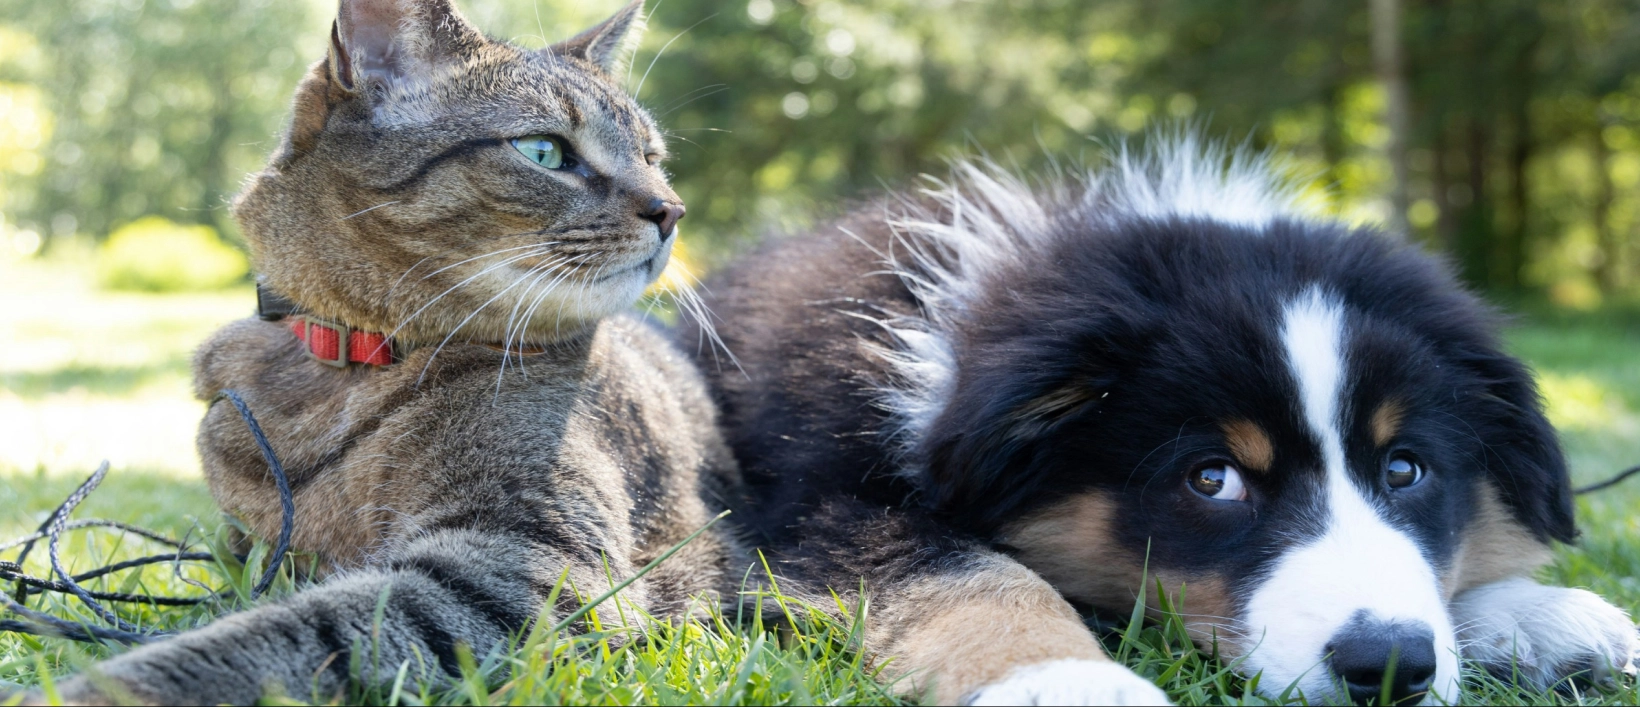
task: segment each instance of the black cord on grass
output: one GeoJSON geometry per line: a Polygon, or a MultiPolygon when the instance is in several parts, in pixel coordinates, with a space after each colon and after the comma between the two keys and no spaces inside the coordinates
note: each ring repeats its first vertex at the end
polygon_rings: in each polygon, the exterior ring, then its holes
{"type": "MultiPolygon", "coordinates": [[[[100,601],[173,606],[195,605],[224,598],[228,591],[197,598],[155,597],[122,593],[86,591],[79,583],[119,571],[163,562],[208,561],[215,559],[210,553],[187,552],[187,544],[136,526],[105,520],[68,521],[73,511],[104,479],[109,468],[106,461],[46,518],[34,534],[0,545],[0,551],[22,546],[15,561],[0,561],[0,581],[16,582],[15,596],[0,595],[0,607],[24,620],[0,620],[0,631],[58,637],[84,642],[141,644],[170,636],[169,632],[143,630],[124,621],[121,617],[101,605],[100,601]],[[68,575],[59,558],[59,540],[64,531],[105,527],[137,535],[157,543],[175,548],[177,552],[123,561],[76,575],[68,575]],[[29,609],[24,603],[30,595],[53,592],[75,595],[105,621],[117,627],[112,629],[69,621],[29,609]],[[50,563],[58,581],[27,576],[22,565],[39,540],[47,540],[50,563]]],[[[282,523],[278,541],[261,578],[251,590],[250,599],[261,597],[277,577],[289,549],[295,514],[293,495],[284,469],[250,410],[235,390],[222,390],[211,402],[228,399],[240,414],[269,467],[281,497],[282,523]]]]}
{"type": "Polygon", "coordinates": [[[279,536],[265,573],[252,590],[252,598],[260,596],[272,584],[289,549],[293,530],[295,510],[292,491],[286,474],[281,463],[251,411],[238,393],[231,389],[222,389],[213,400],[212,404],[225,398],[235,406],[254,438],[273,476],[281,498],[282,522],[279,536]]]}
{"type": "MultiPolygon", "coordinates": [[[[98,519],[68,521],[64,526],[64,531],[71,531],[96,528],[111,528],[118,531],[139,536],[156,543],[176,548],[182,548],[185,544],[141,527],[115,521],[98,519]]],[[[0,552],[49,537],[49,532],[43,528],[38,532],[12,540],[0,545],[0,552]]],[[[47,521],[56,519],[54,515],[47,521]]],[[[23,554],[27,554],[26,549],[23,554]]]]}
{"type": "Polygon", "coordinates": [[[58,637],[82,642],[97,643],[114,642],[128,644],[145,644],[171,635],[163,632],[129,632],[98,627],[65,620],[44,613],[33,611],[7,597],[3,597],[6,610],[23,617],[26,621],[0,620],[0,631],[19,633],[31,635],[58,637]]]}
{"type": "MultiPolygon", "coordinates": [[[[127,569],[171,561],[209,561],[216,558],[211,553],[176,553],[139,558],[114,564],[73,576],[77,583],[127,569]]],[[[214,593],[210,596],[191,598],[159,597],[134,594],[87,591],[92,597],[99,600],[126,603],[142,603],[169,606],[190,606],[214,601],[225,597],[226,593],[214,593]]],[[[28,576],[14,563],[0,561],[0,580],[20,582],[27,586],[27,592],[30,596],[47,592],[72,593],[67,584],[28,576]]]]}
{"type": "Polygon", "coordinates": [[[82,587],[74,579],[63,567],[59,553],[59,541],[66,519],[73,511],[104,479],[109,469],[109,463],[104,460],[88,479],[69,496],[54,515],[48,540],[48,555],[53,572],[58,576],[72,594],[105,621],[113,625],[120,631],[134,633],[141,630],[126,622],[114,612],[104,607],[82,587]]]}
{"type": "Polygon", "coordinates": [[[1596,492],[1601,491],[1614,486],[1624,481],[1630,477],[1640,474],[1640,466],[1636,466],[1625,470],[1606,480],[1573,490],[1575,495],[1583,495],[1596,492]]]}

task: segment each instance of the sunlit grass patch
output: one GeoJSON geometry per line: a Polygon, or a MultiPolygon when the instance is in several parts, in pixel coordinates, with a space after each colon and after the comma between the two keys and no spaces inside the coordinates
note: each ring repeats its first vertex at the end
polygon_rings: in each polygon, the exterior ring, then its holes
{"type": "Polygon", "coordinates": [[[1556,428],[1564,432],[1592,430],[1608,430],[1626,432],[1640,432],[1640,417],[1627,407],[1623,398],[1610,387],[1588,375],[1575,373],[1565,374],[1546,370],[1538,376],[1547,407],[1549,418],[1556,428]]]}
{"type": "Polygon", "coordinates": [[[192,441],[204,406],[191,395],[189,364],[194,348],[223,323],[251,314],[255,297],[247,287],[215,293],[167,295],[107,293],[93,286],[88,260],[70,255],[62,259],[0,263],[0,340],[7,342],[0,350],[0,475],[31,473],[83,475],[107,458],[117,471],[133,469],[168,473],[179,478],[197,478],[199,468],[192,441]]]}

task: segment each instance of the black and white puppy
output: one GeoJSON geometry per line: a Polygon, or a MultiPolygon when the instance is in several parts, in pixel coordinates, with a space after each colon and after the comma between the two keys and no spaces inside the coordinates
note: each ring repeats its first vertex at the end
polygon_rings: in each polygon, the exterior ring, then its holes
{"type": "Polygon", "coordinates": [[[716,365],[703,354],[752,495],[737,513],[792,586],[867,592],[872,612],[866,647],[904,687],[952,703],[1144,703],[1166,699],[1152,686],[1104,656],[1074,609],[1130,612],[1140,591],[1169,593],[1202,646],[1216,650],[1274,695],[1292,686],[1312,703],[1377,700],[1386,681],[1395,701],[1456,702],[1461,657],[1546,685],[1581,671],[1633,670],[1637,632],[1624,613],[1587,591],[1536,584],[1530,575],[1576,534],[1566,465],[1529,371],[1500,348],[1495,317],[1436,260],[1398,238],[1313,215],[1264,158],[1229,152],[1185,136],[1143,154],[1122,153],[1086,177],[1034,186],[986,164],[957,164],[951,181],[865,209],[811,234],[774,242],[716,279],[708,302],[740,367],[716,365]]]}

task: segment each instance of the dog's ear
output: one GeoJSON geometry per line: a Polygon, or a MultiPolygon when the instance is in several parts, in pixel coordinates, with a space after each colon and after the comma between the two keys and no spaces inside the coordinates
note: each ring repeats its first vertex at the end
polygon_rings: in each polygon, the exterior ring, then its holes
{"type": "Polygon", "coordinates": [[[1545,416],[1543,401],[1529,370],[1521,362],[1494,350],[1482,350],[1460,357],[1460,363],[1478,377],[1482,384],[1477,402],[1478,416],[1469,422],[1485,444],[1485,471],[1515,516],[1539,539],[1572,542],[1576,537],[1572,490],[1566,462],[1555,431],[1545,416]]]}
{"type": "Polygon", "coordinates": [[[920,440],[916,454],[924,466],[922,491],[935,510],[965,519],[981,527],[991,527],[1008,517],[1018,504],[1039,491],[1047,468],[1060,451],[1056,433],[1069,421],[1095,413],[1127,361],[1136,359],[1146,337],[1130,323],[1111,317],[1062,323],[1064,327],[1080,326],[1081,332],[1067,332],[1064,328],[1005,339],[1006,343],[990,349],[970,350],[949,400],[920,440]]]}
{"type": "Polygon", "coordinates": [[[973,395],[961,389],[931,429],[921,448],[926,467],[927,491],[936,510],[969,518],[987,526],[989,520],[1006,515],[1008,510],[1036,487],[1028,473],[1038,455],[1046,451],[1046,442],[1064,422],[1094,410],[1110,382],[1099,377],[1080,373],[1056,379],[1033,381],[1001,378],[974,383],[977,390],[992,389],[991,395],[973,395]]]}

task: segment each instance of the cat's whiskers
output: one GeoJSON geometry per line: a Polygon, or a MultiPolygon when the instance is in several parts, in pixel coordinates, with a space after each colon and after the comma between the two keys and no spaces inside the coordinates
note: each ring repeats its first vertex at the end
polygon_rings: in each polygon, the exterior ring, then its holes
{"type": "Polygon", "coordinates": [[[535,268],[531,268],[517,278],[510,284],[497,292],[490,298],[476,308],[459,322],[440,343],[428,358],[418,379],[418,386],[423,382],[427,371],[443,348],[448,344],[464,326],[491,304],[528,278],[535,268]]]}
{"type": "MultiPolygon", "coordinates": [[[[501,249],[470,257],[430,273],[422,278],[424,280],[452,268],[466,263],[504,253],[515,251],[520,249],[546,247],[560,244],[558,241],[548,241],[501,249]]],[[[434,254],[423,258],[404,271],[389,289],[388,295],[389,299],[410,273],[428,261],[441,256],[443,254],[434,254]]]]}
{"type": "Polygon", "coordinates": [[[635,98],[639,97],[644,84],[648,76],[668,48],[678,39],[700,25],[716,17],[720,13],[713,13],[680,32],[667,42],[657,53],[641,78],[636,89],[630,94],[635,98]]]}
{"type": "MultiPolygon", "coordinates": [[[[528,323],[534,320],[535,313],[547,296],[554,292],[566,279],[579,269],[580,262],[572,262],[570,267],[566,267],[560,275],[547,285],[541,294],[537,296],[526,311],[518,335],[520,343],[522,344],[524,335],[527,330],[521,327],[527,327],[528,323]]],[[[580,260],[589,257],[593,254],[584,254],[576,259],[580,260]]],[[[522,365],[523,356],[520,352],[520,361],[522,365]]]]}
{"type": "MultiPolygon", "coordinates": [[[[590,285],[597,282],[608,265],[608,260],[598,265],[591,276],[583,279],[579,282],[575,295],[575,304],[578,311],[584,311],[584,297],[590,285]]],[[[554,327],[555,334],[561,334],[564,309],[560,307],[554,327]]]]}
{"type": "Polygon", "coordinates": [[[486,268],[452,286],[422,306],[401,322],[388,336],[392,338],[429,308],[457,289],[488,273],[517,261],[549,252],[546,248],[538,251],[530,251],[520,255],[516,255],[486,268]]]}
{"type": "MultiPolygon", "coordinates": [[[[745,375],[745,371],[735,355],[720,337],[712,320],[714,315],[701,299],[695,287],[700,281],[691,273],[683,270],[683,276],[663,286],[666,291],[671,293],[680,310],[680,314],[693,318],[699,325],[702,337],[710,342],[714,363],[718,363],[717,353],[720,349],[733,365],[745,375]]],[[[707,341],[701,341],[697,345],[704,345],[707,341]]]]}
{"type": "Polygon", "coordinates": [[[579,261],[591,256],[593,254],[582,254],[554,262],[551,267],[558,271],[552,280],[537,294],[532,297],[531,293],[543,278],[554,273],[549,269],[536,276],[515,305],[502,341],[503,351],[502,362],[497,380],[497,395],[511,356],[512,343],[516,337],[518,344],[518,365],[521,372],[526,370],[525,355],[522,350],[528,325],[540,303],[556,289],[559,284],[573,272],[579,261]],[[527,300],[531,304],[525,309],[522,319],[518,318],[518,309],[527,300]]]}
{"type": "MultiPolygon", "coordinates": [[[[631,87],[632,72],[635,67],[636,51],[627,64],[627,74],[625,84],[627,87],[631,87]]],[[[645,13],[645,21],[647,27],[648,18],[653,18],[665,0],[658,0],[655,5],[649,8],[645,13]]],[[[636,91],[630,95],[637,96],[636,91]]]]}
{"type": "Polygon", "coordinates": [[[438,256],[434,255],[429,255],[419,260],[409,268],[405,270],[388,290],[388,298],[389,300],[408,275],[423,264],[438,256]]]}
{"type": "MultiPolygon", "coordinates": [[[[644,307],[642,318],[646,323],[650,322],[657,309],[661,307],[661,298],[657,296],[649,296],[642,298],[648,301],[644,307]]],[[[671,294],[671,290],[667,285],[661,285],[663,293],[671,294]]]]}
{"type": "MultiPolygon", "coordinates": [[[[705,152],[706,148],[695,141],[679,135],[669,135],[668,137],[683,141],[705,152]]],[[[730,131],[721,131],[725,133],[730,131]]]]}
{"type": "MultiPolygon", "coordinates": [[[[518,322],[516,331],[518,341],[517,364],[520,374],[527,378],[527,364],[523,350],[524,334],[537,306],[556,289],[559,283],[573,271],[573,266],[560,268],[558,273],[540,292],[532,297],[530,293],[539,281],[539,276],[520,298],[519,303],[529,300],[531,305],[526,308],[522,319],[518,322]]],[[[503,341],[502,361],[498,371],[495,398],[499,397],[505,373],[512,357],[514,330],[510,324],[503,341]]],[[[571,260],[585,258],[586,253],[571,260]]]]}
{"type": "Polygon", "coordinates": [[[339,219],[339,221],[346,221],[377,209],[396,204],[401,203],[401,200],[393,200],[372,206],[339,219]]]}
{"type": "MultiPolygon", "coordinates": [[[[547,241],[500,249],[464,259],[438,269],[429,273],[421,278],[425,280],[453,268],[471,262],[503,253],[530,248],[548,247],[561,244],[561,241],[547,241]]],[[[518,234],[522,236],[531,234],[518,234]]]]}
{"type": "Polygon", "coordinates": [[[568,260],[562,257],[549,263],[534,269],[535,273],[522,295],[518,297],[509,314],[502,341],[504,353],[500,369],[504,374],[511,357],[505,353],[510,348],[514,328],[517,324],[519,312],[526,302],[531,300],[531,294],[542,279],[552,274],[552,267],[568,260]]]}
{"type": "MultiPolygon", "coordinates": [[[[529,281],[522,294],[518,296],[509,315],[501,342],[502,356],[497,379],[496,396],[499,396],[502,380],[511,360],[510,352],[511,348],[512,330],[516,324],[520,308],[530,299],[533,292],[542,279],[552,274],[554,268],[568,259],[561,257],[554,260],[537,266],[528,273],[529,281]]],[[[522,374],[525,370],[524,363],[520,355],[519,369],[522,374]]]]}
{"type": "Polygon", "coordinates": [[[729,90],[728,84],[713,84],[700,87],[684,94],[662,108],[663,112],[657,118],[663,117],[684,107],[697,100],[729,90]],[[702,95],[695,95],[703,92],[707,92],[702,95]]]}
{"type": "Polygon", "coordinates": [[[656,118],[662,118],[685,107],[695,102],[730,90],[727,86],[719,89],[696,96],[681,104],[671,108],[656,118]]]}

